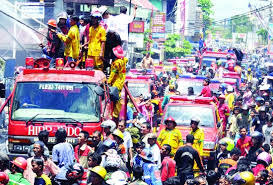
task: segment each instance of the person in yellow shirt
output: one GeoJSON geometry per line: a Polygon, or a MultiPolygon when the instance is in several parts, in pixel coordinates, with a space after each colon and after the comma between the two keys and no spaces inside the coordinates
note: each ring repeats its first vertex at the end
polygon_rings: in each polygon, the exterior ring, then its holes
{"type": "Polygon", "coordinates": [[[199,123],[200,123],[200,119],[197,117],[195,117],[191,119],[191,130],[190,134],[194,136],[194,139],[193,148],[196,149],[199,153],[201,157],[203,153],[204,135],[204,130],[198,127],[199,123]]]}
{"type": "Polygon", "coordinates": [[[89,29],[89,41],[84,45],[88,45],[88,58],[90,58],[94,60],[94,65],[95,69],[103,70],[103,65],[105,44],[106,40],[106,32],[103,26],[99,25],[100,22],[102,18],[101,12],[96,11],[91,14],[91,25],[89,29]]]}
{"type": "MultiPolygon", "coordinates": [[[[117,88],[119,92],[119,97],[121,92],[122,91],[125,80],[126,74],[126,64],[128,61],[128,60],[125,56],[124,58],[124,53],[122,48],[120,45],[114,48],[113,47],[113,52],[116,58],[112,63],[111,66],[111,70],[110,75],[108,80],[108,84],[112,86],[117,88]]],[[[113,114],[113,117],[117,119],[119,117],[119,113],[121,109],[122,105],[120,101],[120,100],[115,103],[113,114]]]]}
{"type": "MultiPolygon", "coordinates": [[[[203,129],[198,127],[199,123],[200,123],[200,119],[197,117],[193,117],[190,124],[191,126],[191,130],[190,134],[194,136],[194,142],[192,146],[193,146],[193,148],[197,150],[201,158],[203,154],[204,135],[204,131],[203,129]]],[[[195,176],[198,176],[199,174],[199,169],[196,163],[194,163],[194,167],[193,167],[195,174],[195,176]]]]}
{"type": "Polygon", "coordinates": [[[252,73],[251,68],[248,68],[246,76],[247,78],[247,82],[252,82],[253,77],[252,73]]]}
{"type": "Polygon", "coordinates": [[[176,128],[175,128],[177,124],[174,119],[170,115],[164,122],[166,126],[166,128],[162,130],[161,131],[159,135],[157,140],[159,145],[162,147],[165,144],[169,144],[171,147],[172,148],[171,155],[174,156],[178,148],[182,146],[183,145],[183,141],[181,131],[176,128]]]}
{"type": "Polygon", "coordinates": [[[230,110],[232,111],[234,107],[235,96],[233,92],[234,90],[232,86],[230,84],[227,88],[226,101],[227,104],[230,110]]]}
{"type": "Polygon", "coordinates": [[[68,63],[75,61],[78,59],[80,51],[80,38],[79,29],[77,25],[79,18],[78,17],[73,15],[70,19],[70,23],[71,27],[67,35],[62,35],[64,34],[58,33],[57,35],[65,44],[65,48],[64,55],[67,59],[68,63]]]}

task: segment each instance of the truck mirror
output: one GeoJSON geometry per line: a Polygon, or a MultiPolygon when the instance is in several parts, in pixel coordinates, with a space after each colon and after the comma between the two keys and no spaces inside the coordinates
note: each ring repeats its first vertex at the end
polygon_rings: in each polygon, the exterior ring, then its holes
{"type": "Polygon", "coordinates": [[[97,95],[99,96],[103,96],[104,94],[104,89],[102,87],[98,86],[96,86],[94,90],[97,95]]]}

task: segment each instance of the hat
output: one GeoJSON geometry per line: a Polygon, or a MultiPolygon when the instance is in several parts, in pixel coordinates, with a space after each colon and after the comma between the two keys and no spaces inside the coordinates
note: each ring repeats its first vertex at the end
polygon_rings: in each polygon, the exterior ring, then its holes
{"type": "Polygon", "coordinates": [[[118,170],[120,171],[117,171],[111,174],[110,180],[109,178],[106,182],[106,183],[110,185],[123,185],[127,184],[127,176],[125,172],[118,170]]]}
{"type": "Polygon", "coordinates": [[[114,48],[113,47],[113,52],[116,57],[120,59],[125,57],[124,56],[123,48],[119,45],[117,46],[114,48]]]}
{"type": "Polygon", "coordinates": [[[153,162],[153,157],[152,153],[149,148],[144,148],[146,149],[143,149],[141,153],[139,155],[142,159],[152,162],[153,162]]]}
{"type": "Polygon", "coordinates": [[[98,9],[101,14],[103,14],[107,11],[107,7],[106,6],[102,6],[98,9]]]}
{"type": "Polygon", "coordinates": [[[156,139],[157,137],[157,135],[153,133],[149,133],[148,135],[147,133],[147,138],[150,139],[156,139]]]}
{"type": "Polygon", "coordinates": [[[173,117],[169,116],[164,122],[175,122],[176,123],[173,117]]]}

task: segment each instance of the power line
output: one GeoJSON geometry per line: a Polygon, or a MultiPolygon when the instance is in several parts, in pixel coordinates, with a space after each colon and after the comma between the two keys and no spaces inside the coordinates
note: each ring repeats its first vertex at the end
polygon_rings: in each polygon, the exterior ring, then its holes
{"type": "MultiPolygon", "coordinates": [[[[257,12],[264,11],[273,7],[272,5],[269,5],[262,7],[251,11],[240,14],[235,15],[229,18],[222,19],[217,21],[212,21],[212,24],[217,24],[224,23],[230,21],[237,20],[235,19],[240,19],[247,16],[251,15],[257,12]]],[[[190,26],[183,29],[185,30],[197,29],[204,28],[206,26],[203,22],[200,26],[190,26]]]]}

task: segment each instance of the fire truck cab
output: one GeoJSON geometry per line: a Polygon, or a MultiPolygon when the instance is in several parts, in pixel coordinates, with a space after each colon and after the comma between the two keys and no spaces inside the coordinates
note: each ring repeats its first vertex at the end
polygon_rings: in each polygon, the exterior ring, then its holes
{"type": "Polygon", "coordinates": [[[55,142],[55,134],[59,127],[65,128],[67,132],[67,141],[73,144],[77,144],[77,137],[82,129],[91,133],[96,130],[100,130],[100,125],[103,120],[111,119],[112,107],[109,88],[106,84],[106,77],[102,71],[89,69],[90,70],[83,70],[72,68],[51,69],[48,64],[41,68],[34,68],[29,64],[16,78],[14,89],[4,105],[0,109],[3,110],[4,106],[8,104],[9,106],[8,146],[8,152],[11,157],[19,155],[23,156],[27,154],[30,145],[35,142],[40,131],[45,130],[49,130],[49,148],[50,150],[55,142]]]}
{"type": "Polygon", "coordinates": [[[205,138],[204,137],[203,150],[203,155],[201,156],[205,165],[210,169],[213,165],[215,161],[216,144],[218,140],[222,138],[223,133],[222,132],[222,124],[220,123],[220,119],[217,107],[213,102],[213,98],[199,97],[174,96],[172,96],[169,103],[165,107],[161,121],[160,130],[165,129],[164,121],[170,116],[174,118],[177,124],[176,128],[180,130],[184,141],[187,135],[191,132],[191,128],[190,123],[191,118],[198,116],[200,119],[199,127],[203,129],[205,138]]]}

